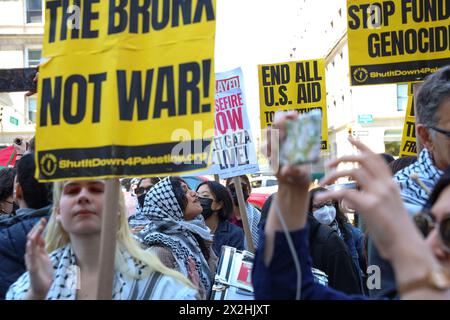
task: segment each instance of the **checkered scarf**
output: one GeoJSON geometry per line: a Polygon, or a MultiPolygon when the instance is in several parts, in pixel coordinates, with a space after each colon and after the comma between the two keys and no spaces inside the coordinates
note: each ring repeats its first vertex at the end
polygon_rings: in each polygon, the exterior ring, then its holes
{"type": "Polygon", "coordinates": [[[412,179],[410,177],[413,173],[417,174],[419,179],[431,190],[433,189],[439,179],[443,175],[443,171],[439,170],[434,164],[431,153],[427,149],[423,149],[420,153],[416,162],[396,173],[393,179],[400,186],[402,198],[406,208],[411,215],[415,214],[418,211],[425,205],[429,196],[425,190],[412,179]]]}
{"type": "MultiPolygon", "coordinates": [[[[133,278],[121,272],[116,268],[113,280],[112,297],[113,300],[137,300],[196,299],[196,291],[190,288],[170,277],[157,272],[152,272],[147,276],[140,278],[133,278]]],[[[77,290],[80,289],[80,270],[77,264],[76,257],[70,244],[67,245],[50,253],[50,259],[53,265],[54,273],[53,282],[46,297],[47,300],[75,300],[77,296],[77,290]]],[[[29,272],[26,272],[10,287],[6,297],[7,300],[20,300],[25,298],[30,286],[29,272]]],[[[126,263],[126,267],[132,274],[141,275],[145,270],[146,266],[136,260],[125,250],[123,250],[119,247],[116,252],[116,259],[120,256],[126,263]]]]}
{"type": "Polygon", "coordinates": [[[148,247],[158,245],[170,249],[176,261],[179,271],[188,277],[188,272],[189,268],[188,263],[190,259],[194,261],[195,269],[199,276],[201,282],[207,292],[211,290],[212,275],[207,262],[195,237],[194,234],[198,235],[206,241],[212,241],[212,236],[201,215],[192,220],[188,221],[183,219],[184,214],[177,200],[169,176],[156,184],[146,195],[143,208],[138,211],[135,216],[130,217],[129,221],[132,228],[141,225],[146,227],[135,235],[138,241],[148,247]]]}

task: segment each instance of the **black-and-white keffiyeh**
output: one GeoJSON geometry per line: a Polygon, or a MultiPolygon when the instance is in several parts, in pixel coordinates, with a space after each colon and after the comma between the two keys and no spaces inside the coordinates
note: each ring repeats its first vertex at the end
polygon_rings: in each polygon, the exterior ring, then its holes
{"type": "MultiPolygon", "coordinates": [[[[260,221],[261,217],[261,214],[259,210],[255,207],[249,203],[246,203],[247,215],[253,243],[255,249],[258,248],[259,244],[259,230],[258,225],[260,221]]],[[[249,248],[248,246],[246,236],[244,239],[244,245],[246,250],[250,249],[249,248]]]]}
{"type": "MultiPolygon", "coordinates": [[[[173,278],[162,274],[158,272],[152,272],[147,276],[143,276],[142,279],[136,279],[120,272],[116,269],[113,282],[113,300],[189,300],[196,299],[196,290],[190,288],[173,278]]],[[[80,275],[75,256],[70,244],[54,251],[50,256],[53,265],[54,273],[54,280],[46,297],[47,300],[75,300],[77,291],[80,287],[80,275]]],[[[19,300],[24,299],[29,288],[30,284],[29,274],[26,271],[9,289],[6,296],[6,300],[19,300]]],[[[142,275],[146,267],[141,263],[132,258],[126,251],[119,250],[128,268],[132,274],[142,275]]]]}
{"type": "Polygon", "coordinates": [[[413,215],[419,211],[425,204],[429,197],[426,191],[421,187],[412,179],[410,177],[413,173],[417,174],[419,180],[423,182],[428,189],[432,190],[443,173],[443,172],[434,165],[431,155],[427,149],[423,149],[420,153],[416,162],[396,173],[393,180],[400,186],[402,197],[406,208],[410,215],[413,215]]]}
{"type": "Polygon", "coordinates": [[[170,249],[176,261],[178,269],[181,273],[188,277],[189,275],[189,260],[194,261],[195,269],[206,292],[210,291],[212,284],[212,273],[197,241],[193,234],[195,234],[207,241],[212,241],[212,236],[210,230],[206,225],[201,215],[192,220],[186,221],[181,208],[176,198],[170,178],[165,178],[156,184],[146,195],[143,208],[133,216],[129,218],[130,228],[146,225],[144,229],[135,234],[136,239],[147,247],[156,246],[162,246],[170,249]]]}

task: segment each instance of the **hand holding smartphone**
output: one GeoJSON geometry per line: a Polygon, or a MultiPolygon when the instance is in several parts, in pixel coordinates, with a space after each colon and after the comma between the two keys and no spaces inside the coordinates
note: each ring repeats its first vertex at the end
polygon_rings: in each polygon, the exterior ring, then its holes
{"type": "Polygon", "coordinates": [[[322,118],[320,110],[313,110],[308,113],[300,115],[296,120],[287,120],[285,125],[286,135],[286,139],[282,142],[280,150],[280,164],[285,165],[289,164],[296,165],[315,162],[319,160],[321,145],[321,138],[322,118]]]}

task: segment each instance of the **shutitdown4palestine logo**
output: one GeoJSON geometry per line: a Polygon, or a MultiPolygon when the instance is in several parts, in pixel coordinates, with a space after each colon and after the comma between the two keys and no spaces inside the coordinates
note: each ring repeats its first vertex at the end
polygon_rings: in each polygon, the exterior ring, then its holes
{"type": "Polygon", "coordinates": [[[52,176],[56,172],[57,166],[57,160],[56,156],[50,153],[46,153],[41,159],[40,162],[40,167],[43,174],[47,176],[52,176]]]}
{"type": "Polygon", "coordinates": [[[354,80],[359,83],[364,83],[368,78],[369,73],[368,72],[365,68],[359,67],[354,70],[353,75],[354,80]]]}

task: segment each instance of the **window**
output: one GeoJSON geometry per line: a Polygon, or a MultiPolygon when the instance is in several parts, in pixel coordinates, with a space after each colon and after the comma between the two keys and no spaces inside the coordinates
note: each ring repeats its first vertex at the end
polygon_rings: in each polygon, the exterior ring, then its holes
{"type": "Polygon", "coordinates": [[[36,123],[37,104],[37,98],[35,97],[28,97],[26,101],[27,107],[27,109],[28,121],[32,123],[36,123]]]}
{"type": "Polygon", "coordinates": [[[29,67],[35,67],[39,64],[41,56],[41,49],[27,49],[26,64],[29,67]]]}
{"type": "Polygon", "coordinates": [[[389,154],[395,157],[398,157],[400,153],[401,142],[395,141],[391,141],[393,142],[385,142],[385,153],[389,154]]]}
{"type": "Polygon", "coordinates": [[[276,180],[267,180],[267,184],[265,184],[269,187],[270,186],[274,186],[278,185],[278,181],[276,180]]]}
{"type": "Polygon", "coordinates": [[[399,154],[401,145],[402,135],[402,129],[387,129],[389,130],[385,130],[384,137],[385,153],[391,154],[396,158],[399,154]]]}
{"type": "Polygon", "coordinates": [[[42,0],[27,0],[25,1],[26,9],[26,22],[29,23],[42,23],[42,7],[43,5],[42,0]]]}
{"type": "Polygon", "coordinates": [[[397,87],[397,111],[402,111],[406,110],[407,103],[408,99],[408,85],[406,84],[398,84],[397,87]]]}

